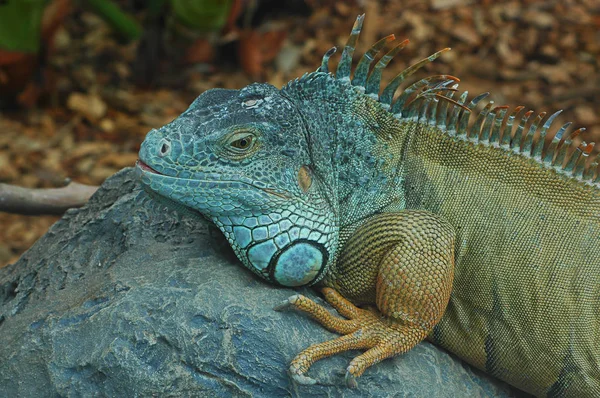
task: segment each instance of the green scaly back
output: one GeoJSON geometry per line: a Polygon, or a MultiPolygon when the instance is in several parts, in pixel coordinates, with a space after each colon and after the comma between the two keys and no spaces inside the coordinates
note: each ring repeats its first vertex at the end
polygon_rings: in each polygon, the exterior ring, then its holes
{"type": "MultiPolygon", "coordinates": [[[[594,144],[583,142],[577,146],[572,140],[586,129],[573,129],[570,122],[556,128],[553,123],[560,111],[547,117],[545,112],[537,114],[522,107],[495,106],[492,100],[482,107],[487,92],[468,101],[468,92],[458,93],[458,78],[445,75],[426,77],[407,87],[394,99],[398,87],[409,75],[447,50],[442,50],[402,71],[381,92],[380,87],[381,71],[407,42],[402,42],[386,54],[369,70],[375,56],[391,38],[384,38],[363,55],[350,80],[352,55],[364,18],[359,15],[333,78],[340,84],[348,85],[370,101],[351,99],[355,105],[354,115],[369,114],[371,119],[385,120],[384,132],[374,131],[378,142],[384,141],[395,162],[399,188],[397,208],[374,207],[368,201],[361,204],[375,213],[399,208],[427,210],[443,216],[457,231],[456,266],[453,293],[445,315],[428,338],[479,368],[533,394],[553,396],[592,396],[600,392],[600,258],[594,250],[600,243],[600,203],[598,155],[589,160],[594,144]],[[554,129],[555,135],[545,148],[546,138],[554,129]],[[392,124],[381,113],[391,115],[398,123],[392,124]]],[[[324,282],[334,285],[341,272],[334,264],[324,282]]],[[[334,50],[325,53],[319,72],[328,72],[328,61],[334,50]]],[[[349,235],[341,232],[341,242],[349,235]]]]}

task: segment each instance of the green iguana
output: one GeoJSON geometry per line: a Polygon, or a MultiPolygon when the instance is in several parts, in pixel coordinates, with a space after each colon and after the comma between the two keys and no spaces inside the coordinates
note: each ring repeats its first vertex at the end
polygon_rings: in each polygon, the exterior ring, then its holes
{"type": "Polygon", "coordinates": [[[281,91],[268,84],[252,84],[240,90],[213,89],[201,94],[181,116],[162,128],[149,132],[140,150],[138,168],[145,189],[172,207],[202,214],[220,228],[243,264],[265,280],[281,286],[320,285],[326,299],[345,319],[341,319],[302,295],[291,296],[280,308],[293,307],[303,311],[343,337],[309,347],[293,359],[289,372],[298,383],[315,383],[306,374],[314,361],[350,349],[367,350],[350,362],[345,376],[350,387],[371,364],[407,351],[426,338],[486,372],[537,396],[600,396],[600,255],[595,251],[600,241],[600,194],[597,162],[584,167],[592,145],[575,146],[570,140],[584,129],[572,131],[569,123],[561,127],[544,150],[544,139],[559,111],[544,121],[545,114],[521,113],[523,107],[510,109],[489,102],[480,112],[474,109],[487,93],[468,101],[466,92],[454,98],[458,79],[446,75],[429,77],[412,84],[394,99],[396,90],[408,75],[439,56],[445,49],[404,70],[380,92],[381,71],[407,42],[399,43],[371,68],[372,61],[393,35],[378,41],[361,59],[350,78],[353,51],[364,19],[359,15],[334,75],[328,71],[328,62],[335,49],[327,51],[318,70],[288,83],[281,91]]]}

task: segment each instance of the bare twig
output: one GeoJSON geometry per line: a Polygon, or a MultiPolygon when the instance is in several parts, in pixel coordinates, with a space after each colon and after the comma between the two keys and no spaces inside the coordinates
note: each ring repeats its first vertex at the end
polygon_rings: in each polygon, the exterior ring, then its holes
{"type": "Polygon", "coordinates": [[[83,206],[98,187],[71,182],[66,186],[61,188],[35,189],[0,183],[0,211],[4,212],[28,215],[36,215],[63,214],[66,210],[70,208],[83,206]]]}

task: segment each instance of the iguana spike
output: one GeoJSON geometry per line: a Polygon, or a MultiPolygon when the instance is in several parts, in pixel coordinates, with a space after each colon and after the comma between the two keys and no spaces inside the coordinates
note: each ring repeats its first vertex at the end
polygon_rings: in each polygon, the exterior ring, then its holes
{"type": "Polygon", "coordinates": [[[469,112],[464,111],[460,116],[458,123],[457,132],[464,134],[468,131],[467,127],[468,125],[468,121],[473,110],[477,105],[481,101],[486,98],[490,94],[486,92],[487,93],[482,93],[471,100],[471,101],[467,107],[469,110],[469,112]]]}
{"type": "Polygon", "coordinates": [[[509,146],[519,152],[522,140],[522,133],[524,129],[526,124],[530,117],[534,112],[533,110],[530,110],[525,113],[521,119],[514,136],[511,140],[509,146]]]}
{"type": "Polygon", "coordinates": [[[431,105],[431,101],[429,101],[423,98],[421,101],[423,104],[419,106],[414,106],[415,109],[418,116],[417,120],[420,121],[424,119],[426,120],[427,116],[428,109],[431,105]]]}
{"type": "Polygon", "coordinates": [[[439,125],[440,128],[444,128],[448,131],[449,127],[452,126],[448,121],[448,111],[447,107],[449,103],[453,106],[451,114],[460,113],[461,110],[471,111],[461,103],[452,99],[452,93],[459,90],[456,88],[457,84],[452,87],[442,89],[445,91],[450,91],[450,95],[446,96],[439,92],[435,93],[435,98],[442,101],[446,106],[443,110],[443,116],[444,123],[439,125]]]}
{"type": "Polygon", "coordinates": [[[591,182],[597,182],[597,178],[600,177],[598,174],[598,165],[600,164],[597,155],[596,156],[594,160],[590,165],[584,172],[582,177],[584,180],[588,180],[591,182]]]}
{"type": "Polygon", "coordinates": [[[572,172],[572,175],[574,175],[576,166],[579,162],[584,150],[584,149],[587,145],[586,141],[582,141],[580,145],[576,147],[572,154],[566,163],[562,168],[565,172],[572,172]]]}
{"type": "Polygon", "coordinates": [[[438,98],[435,96],[431,97],[427,96],[422,97],[428,102],[428,111],[426,115],[425,114],[426,122],[431,125],[435,125],[437,113],[439,102],[438,98]]]}
{"type": "Polygon", "coordinates": [[[513,125],[515,120],[518,115],[525,107],[523,106],[516,106],[513,110],[508,117],[506,121],[506,126],[502,130],[500,145],[509,148],[512,137],[513,125]]]}
{"type": "MultiPolygon", "coordinates": [[[[509,107],[505,105],[503,106],[498,106],[488,111],[483,122],[483,126],[479,132],[478,139],[481,142],[485,142],[489,143],[492,127],[494,126],[494,122],[498,115],[498,111],[504,108],[509,107]]],[[[483,113],[487,108],[491,108],[494,102],[490,101],[490,102],[482,112],[483,113]]]]}
{"type": "Polygon", "coordinates": [[[358,16],[353,26],[352,31],[344,48],[342,54],[340,61],[339,61],[336,73],[336,79],[346,82],[350,82],[350,77],[352,62],[352,58],[359,35],[363,25],[365,14],[363,14],[358,16]]]}
{"type": "MultiPolygon", "coordinates": [[[[437,108],[439,103],[439,98],[447,98],[440,94],[441,91],[448,91],[455,90],[450,87],[445,87],[455,82],[452,78],[448,80],[444,80],[430,87],[426,87],[422,92],[418,93],[415,97],[407,106],[417,107],[424,103],[427,104],[426,110],[419,119],[424,119],[428,124],[435,125],[436,121],[437,108]],[[422,99],[423,101],[416,105],[416,101],[422,99]]],[[[441,75],[440,78],[445,78],[445,75],[441,75]]]]}
{"type": "Polygon", "coordinates": [[[425,89],[418,93],[415,99],[420,98],[437,100],[444,95],[439,94],[443,91],[456,91],[451,87],[446,87],[450,84],[455,83],[457,78],[447,75],[440,75],[436,77],[441,79],[445,79],[435,84],[430,87],[425,87],[425,89]]]}
{"type": "MultiPolygon", "coordinates": [[[[429,111],[427,115],[427,120],[429,124],[433,126],[437,125],[438,115],[441,112],[446,112],[442,109],[440,101],[444,104],[453,101],[445,96],[442,92],[453,92],[458,90],[452,87],[447,87],[448,85],[456,83],[454,79],[443,81],[431,88],[424,91],[417,96],[422,97],[430,101],[429,111]]],[[[446,127],[444,122],[443,127],[446,127]]],[[[444,115],[444,121],[446,118],[444,115]]]]}
{"type": "Polygon", "coordinates": [[[365,89],[367,79],[370,66],[373,61],[375,57],[384,46],[389,42],[395,40],[395,35],[391,34],[391,35],[385,37],[376,42],[361,58],[355,70],[354,76],[352,80],[352,85],[365,89]]]}
{"type": "Polygon", "coordinates": [[[560,143],[564,140],[563,135],[567,129],[571,126],[572,122],[568,122],[563,125],[557,132],[550,143],[548,148],[545,153],[544,160],[542,161],[552,164],[554,164],[553,160],[554,158],[560,143]]]}
{"type": "Polygon", "coordinates": [[[428,57],[423,59],[407,68],[395,77],[385,88],[380,98],[380,102],[386,104],[391,105],[393,98],[395,92],[401,83],[409,76],[428,63],[432,62],[436,59],[443,53],[450,50],[450,48],[445,48],[433,54],[428,57]]]}
{"type": "MultiPolygon", "coordinates": [[[[532,154],[535,143],[534,142],[534,136],[541,122],[545,116],[547,112],[541,112],[534,120],[531,125],[527,133],[524,138],[522,152],[532,154]]],[[[543,142],[542,145],[543,147],[543,142]]]]}
{"type": "Polygon", "coordinates": [[[470,131],[467,133],[467,137],[472,137],[479,141],[481,134],[482,126],[488,113],[489,113],[494,104],[494,101],[490,101],[478,114],[476,120],[471,127],[470,131]]]}
{"type": "MultiPolygon", "coordinates": [[[[436,87],[435,90],[440,90],[440,83],[446,83],[446,85],[457,80],[457,79],[452,76],[446,75],[437,75],[424,78],[414,83],[405,89],[393,105],[391,111],[393,114],[399,116],[403,109],[408,108],[409,105],[413,105],[414,99],[426,97],[423,93],[418,94],[413,100],[407,104],[407,101],[411,95],[421,89],[429,86],[436,87]],[[437,80],[442,80],[440,82],[433,84],[437,80]]],[[[431,90],[431,88],[427,88],[424,92],[431,90]]]]}
{"type": "Polygon", "coordinates": [[[453,93],[458,91],[457,87],[459,86],[456,84],[449,88],[445,88],[439,91],[450,91],[450,95],[446,96],[439,92],[434,95],[439,99],[442,99],[445,103],[449,103],[459,108],[464,108],[462,109],[468,110],[468,108],[461,103],[460,103],[452,98],[453,93]]]}
{"type": "Polygon", "coordinates": [[[536,141],[535,147],[531,153],[533,157],[542,157],[543,149],[547,132],[554,120],[562,111],[561,109],[550,116],[546,121],[540,130],[540,134],[537,143],[536,141]]]}
{"type": "Polygon", "coordinates": [[[372,71],[367,80],[365,93],[369,96],[377,100],[379,99],[379,94],[382,71],[388,64],[394,56],[408,44],[410,40],[404,40],[382,57],[375,66],[372,71]]]}
{"type": "Polygon", "coordinates": [[[461,106],[462,105],[453,100],[453,96],[458,89],[458,84],[455,84],[450,87],[451,91],[445,95],[440,93],[436,94],[436,95],[442,102],[438,105],[438,109],[436,117],[436,126],[441,129],[448,129],[448,122],[447,124],[448,116],[448,107],[450,103],[457,106],[461,106]]]}
{"type": "MultiPolygon", "coordinates": [[[[489,140],[489,136],[491,132],[491,128],[493,121],[495,117],[494,108],[486,114],[482,124],[481,128],[478,132],[477,138],[478,142],[484,142],[489,140]]],[[[488,104],[485,108],[491,108],[492,104],[488,104]]]]}
{"type": "Polygon", "coordinates": [[[336,53],[337,49],[336,47],[331,47],[323,56],[321,65],[317,71],[327,73],[329,73],[329,65],[328,67],[329,60],[332,55],[336,53]]]}
{"type": "Polygon", "coordinates": [[[555,158],[551,164],[559,168],[563,168],[564,161],[567,156],[569,148],[571,147],[572,141],[575,138],[582,132],[585,131],[585,128],[580,128],[569,133],[569,134],[565,135],[564,139],[559,142],[557,149],[557,154],[555,158]]]}
{"type": "MultiPolygon", "coordinates": [[[[582,133],[586,131],[586,128],[582,127],[572,132],[569,138],[570,138],[571,141],[582,133]]],[[[572,142],[569,142],[569,146],[571,143],[572,142]]]]}
{"type": "Polygon", "coordinates": [[[577,161],[574,168],[573,172],[573,176],[576,177],[583,178],[584,170],[585,172],[586,167],[585,167],[587,159],[591,153],[596,143],[593,142],[583,146],[584,142],[579,148],[582,150],[580,158],[577,161]]]}
{"type": "Polygon", "coordinates": [[[493,122],[492,130],[490,135],[489,142],[495,143],[500,141],[500,136],[502,129],[506,122],[505,116],[508,111],[509,107],[505,105],[506,106],[500,106],[496,107],[493,111],[496,115],[493,122]],[[496,110],[500,111],[496,113],[496,110]]]}
{"type": "Polygon", "coordinates": [[[423,107],[419,107],[414,106],[406,108],[403,112],[401,116],[409,120],[418,120],[420,116],[419,115],[419,114],[422,110],[423,107]]]}
{"type": "Polygon", "coordinates": [[[456,108],[450,113],[450,117],[448,123],[449,128],[448,131],[456,134],[458,126],[457,125],[459,118],[464,112],[470,112],[469,108],[464,105],[468,96],[468,90],[462,93],[457,102],[460,106],[460,108],[456,108]]]}

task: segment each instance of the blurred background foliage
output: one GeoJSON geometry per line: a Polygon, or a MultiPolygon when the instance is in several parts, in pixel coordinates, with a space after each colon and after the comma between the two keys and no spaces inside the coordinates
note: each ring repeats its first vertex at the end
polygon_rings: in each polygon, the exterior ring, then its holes
{"type": "MultiPolygon", "coordinates": [[[[497,104],[523,105],[539,111],[565,109],[558,122],[574,121],[574,127],[586,126],[589,130],[581,137],[588,142],[600,139],[600,2],[596,0],[357,0],[344,2],[323,0],[0,0],[0,182],[30,187],[58,187],[68,178],[84,183],[98,185],[109,175],[135,162],[140,144],[147,131],[172,121],[199,93],[214,87],[239,88],[258,80],[278,86],[317,68],[322,54],[334,45],[343,46],[357,14],[366,13],[366,22],[356,53],[357,57],[379,38],[394,32],[399,41],[409,37],[411,43],[384,72],[384,79],[390,79],[408,65],[446,47],[453,48],[414,78],[443,73],[461,77],[461,88],[476,94],[489,90],[497,104]]],[[[58,217],[51,216],[30,217],[0,213],[0,266],[16,260],[58,217]]]]}
{"type": "Polygon", "coordinates": [[[34,53],[38,51],[40,46],[40,31],[42,16],[45,5],[45,0],[25,0],[23,1],[5,1],[0,4],[0,48],[7,50],[27,52],[34,53]]]}

